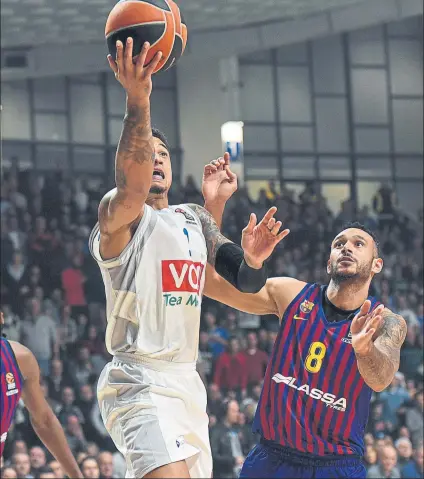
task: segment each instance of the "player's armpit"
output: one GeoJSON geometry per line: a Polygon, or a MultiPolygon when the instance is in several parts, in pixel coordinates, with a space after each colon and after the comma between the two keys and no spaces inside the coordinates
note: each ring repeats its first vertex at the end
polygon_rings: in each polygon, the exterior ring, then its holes
{"type": "Polygon", "coordinates": [[[395,374],[398,370],[400,361],[400,350],[406,336],[407,328],[406,322],[401,316],[394,313],[387,308],[382,312],[383,321],[382,325],[374,342],[374,346],[370,354],[364,355],[357,355],[358,368],[367,385],[377,392],[384,390],[392,381],[395,374]]]}
{"type": "Polygon", "coordinates": [[[249,294],[240,292],[223,278],[217,274],[213,267],[207,264],[204,294],[206,296],[236,309],[247,313],[261,315],[276,315],[281,319],[287,307],[306,284],[293,278],[284,277],[268,279],[265,287],[255,294],[249,294]]]}

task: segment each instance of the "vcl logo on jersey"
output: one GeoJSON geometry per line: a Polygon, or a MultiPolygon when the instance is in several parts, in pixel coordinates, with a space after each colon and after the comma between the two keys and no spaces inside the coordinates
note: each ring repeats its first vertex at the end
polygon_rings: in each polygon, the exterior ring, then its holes
{"type": "Polygon", "coordinates": [[[299,386],[296,384],[297,378],[293,377],[286,377],[278,373],[274,375],[272,379],[277,383],[283,383],[296,390],[302,391],[313,399],[320,400],[326,404],[326,406],[343,412],[346,410],[347,404],[346,398],[338,398],[334,395],[315,388],[310,388],[309,384],[306,384],[299,386]]]}
{"type": "Polygon", "coordinates": [[[199,294],[204,266],[202,263],[183,260],[164,260],[162,263],[162,284],[163,292],[186,292],[199,294]]]}

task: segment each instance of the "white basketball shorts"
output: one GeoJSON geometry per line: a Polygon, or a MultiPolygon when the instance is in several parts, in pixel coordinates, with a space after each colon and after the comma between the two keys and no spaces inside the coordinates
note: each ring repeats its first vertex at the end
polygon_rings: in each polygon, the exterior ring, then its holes
{"type": "Polygon", "coordinates": [[[206,410],[207,397],[205,388],[195,368],[195,364],[175,363],[136,357],[131,353],[114,357],[104,368],[98,382],[98,397],[100,409],[104,424],[116,446],[126,459],[127,467],[127,478],[141,478],[150,472],[164,465],[182,460],[186,461],[191,478],[210,478],[212,474],[212,458],[209,440],[208,421],[206,410]]]}

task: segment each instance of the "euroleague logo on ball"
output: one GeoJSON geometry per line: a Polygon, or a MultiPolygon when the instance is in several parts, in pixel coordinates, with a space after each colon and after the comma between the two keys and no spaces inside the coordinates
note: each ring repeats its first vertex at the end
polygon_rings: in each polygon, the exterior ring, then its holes
{"type": "Polygon", "coordinates": [[[125,45],[127,37],[132,37],[134,42],[133,47],[133,56],[137,56],[145,42],[149,42],[151,46],[146,58],[146,65],[150,62],[156,53],[161,51],[163,55],[154,72],[164,71],[172,67],[182,55],[185,49],[187,41],[187,28],[179,8],[173,0],[121,0],[113,8],[108,17],[105,28],[105,34],[109,52],[114,59],[116,55],[116,43],[119,39],[125,45]]]}

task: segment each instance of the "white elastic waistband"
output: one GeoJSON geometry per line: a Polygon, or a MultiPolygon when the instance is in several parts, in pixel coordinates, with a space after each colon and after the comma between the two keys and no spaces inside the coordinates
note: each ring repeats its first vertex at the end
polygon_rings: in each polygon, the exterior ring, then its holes
{"type": "Polygon", "coordinates": [[[196,362],[188,363],[182,363],[170,361],[155,359],[144,356],[137,355],[133,353],[120,353],[114,355],[113,362],[119,361],[134,364],[142,365],[150,369],[158,371],[176,371],[174,372],[182,371],[192,371],[196,370],[196,362]]]}

